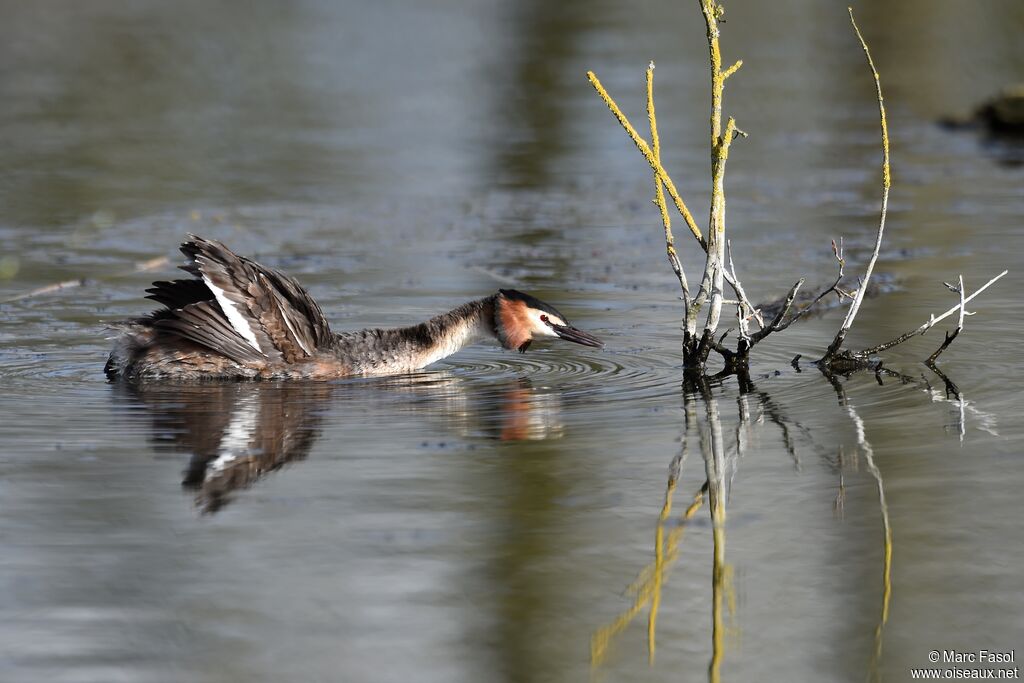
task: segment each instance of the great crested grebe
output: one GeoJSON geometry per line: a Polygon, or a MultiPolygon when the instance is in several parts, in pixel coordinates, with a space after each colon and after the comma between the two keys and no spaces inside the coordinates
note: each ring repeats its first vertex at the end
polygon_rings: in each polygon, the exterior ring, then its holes
{"type": "Polygon", "coordinates": [[[387,375],[414,371],[446,357],[479,338],[494,337],[504,348],[524,352],[536,337],[555,337],[592,347],[604,346],[596,337],[575,328],[554,307],[526,294],[507,288],[410,327],[333,333],[318,304],[294,278],[237,255],[219,242],[192,235],[180,248],[190,262],[180,267],[195,278],[153,282],[147,296],[165,307],[124,324],[104,369],[110,379],[273,379],[296,378],[327,379],[363,375],[387,375]]]}

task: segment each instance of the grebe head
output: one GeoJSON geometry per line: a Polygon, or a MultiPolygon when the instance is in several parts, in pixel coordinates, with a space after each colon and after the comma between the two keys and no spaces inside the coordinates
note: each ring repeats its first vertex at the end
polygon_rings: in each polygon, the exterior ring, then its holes
{"type": "Polygon", "coordinates": [[[552,306],[518,290],[502,289],[495,297],[495,334],[502,345],[507,349],[524,352],[535,338],[556,337],[587,346],[600,348],[604,345],[599,339],[572,326],[565,317],[552,306]]]}

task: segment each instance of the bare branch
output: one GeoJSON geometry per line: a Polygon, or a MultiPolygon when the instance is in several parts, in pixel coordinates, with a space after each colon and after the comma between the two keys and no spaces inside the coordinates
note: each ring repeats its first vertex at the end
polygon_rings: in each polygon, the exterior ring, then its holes
{"type": "Polygon", "coordinates": [[[838,247],[835,240],[832,240],[832,251],[838,263],[839,267],[838,275],[833,283],[814,298],[810,303],[803,307],[793,315],[793,317],[777,326],[773,331],[782,331],[812,311],[818,303],[826,297],[829,293],[835,292],[841,299],[845,296],[850,296],[848,293],[840,289],[839,285],[844,276],[844,272],[845,262],[843,254],[843,241],[841,236],[838,247]]]}
{"type": "Polygon", "coordinates": [[[972,294],[964,298],[962,302],[938,316],[931,316],[929,320],[917,328],[901,335],[885,343],[859,351],[856,355],[861,356],[866,356],[880,352],[902,343],[915,336],[923,334],[939,322],[956,312],[1001,278],[1009,272],[1005,270],[998,275],[994,277],[972,294]]]}
{"type": "Polygon", "coordinates": [[[952,333],[946,332],[944,340],[938,349],[930,355],[926,362],[929,365],[933,365],[937,359],[952,343],[962,331],[964,324],[964,318],[966,314],[965,307],[965,291],[962,273],[958,277],[958,286],[954,286],[944,282],[943,284],[953,292],[958,293],[960,302],[958,323],[955,329],[952,333]]]}
{"type": "Polygon", "coordinates": [[[804,278],[800,278],[793,286],[788,293],[784,303],[774,318],[769,325],[753,335],[750,341],[751,347],[772,333],[784,329],[792,323],[793,319],[785,323],[782,322],[791,308],[798,291],[804,282],[804,278]]]}
{"type": "Polygon", "coordinates": [[[764,321],[759,310],[754,308],[744,290],[735,269],[732,252],[731,240],[726,240],[727,256],[729,268],[724,274],[731,276],[729,281],[737,295],[737,301],[723,299],[723,305],[732,304],[737,306],[737,315],[741,338],[749,342],[748,323],[751,319],[756,320],[759,330],[765,328],[764,321]]]}
{"type": "MultiPolygon", "coordinates": [[[[97,279],[83,277],[54,283],[19,294],[12,297],[0,300],[0,304],[12,303],[35,297],[69,289],[88,286],[107,278],[97,279]]],[[[153,271],[164,267],[169,263],[169,259],[164,256],[149,259],[135,263],[133,269],[114,273],[111,277],[121,277],[127,275],[153,271]]]]}
{"type": "Polygon", "coordinates": [[[879,255],[884,232],[888,200],[891,183],[887,122],[879,74],[874,64],[868,47],[854,19],[852,9],[849,8],[851,24],[862,46],[867,62],[875,81],[880,118],[883,156],[882,173],[883,187],[879,223],[874,248],[859,289],[833,341],[827,349],[822,361],[827,363],[838,353],[854,321],[867,290],[867,286],[879,255]]]}

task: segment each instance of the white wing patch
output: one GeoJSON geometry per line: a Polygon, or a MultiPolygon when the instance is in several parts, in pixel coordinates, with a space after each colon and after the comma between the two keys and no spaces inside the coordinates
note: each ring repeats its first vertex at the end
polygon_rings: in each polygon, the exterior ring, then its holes
{"type": "Polygon", "coordinates": [[[206,273],[201,273],[203,280],[214,296],[231,325],[257,352],[262,353],[255,335],[245,318],[239,311],[236,304],[229,299],[220,288],[215,285],[206,273]]]}
{"type": "Polygon", "coordinates": [[[287,326],[293,337],[306,354],[307,356],[311,356],[312,354],[311,350],[303,343],[302,338],[298,335],[293,327],[285,310],[281,306],[278,302],[278,308],[287,326]]]}
{"type": "Polygon", "coordinates": [[[251,395],[240,400],[232,415],[230,421],[221,442],[218,455],[208,466],[208,472],[218,473],[228,468],[237,460],[249,454],[252,440],[258,426],[259,406],[251,395]]]}

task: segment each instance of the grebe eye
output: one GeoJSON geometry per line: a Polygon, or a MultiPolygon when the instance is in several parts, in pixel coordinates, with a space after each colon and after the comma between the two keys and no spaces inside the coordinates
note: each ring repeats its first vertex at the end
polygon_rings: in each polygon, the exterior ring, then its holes
{"type": "Polygon", "coordinates": [[[540,317],[540,320],[544,323],[549,323],[549,319],[547,315],[542,314],[540,317]]]}

